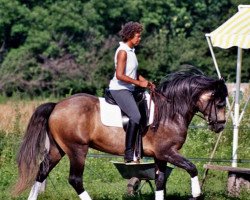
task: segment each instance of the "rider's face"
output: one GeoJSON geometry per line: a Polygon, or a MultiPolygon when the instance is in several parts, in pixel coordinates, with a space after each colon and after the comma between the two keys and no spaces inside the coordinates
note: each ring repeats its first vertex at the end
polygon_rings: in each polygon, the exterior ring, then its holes
{"type": "Polygon", "coordinates": [[[135,46],[136,46],[140,43],[141,39],[141,33],[136,33],[132,39],[130,40],[134,47],[135,46]]]}

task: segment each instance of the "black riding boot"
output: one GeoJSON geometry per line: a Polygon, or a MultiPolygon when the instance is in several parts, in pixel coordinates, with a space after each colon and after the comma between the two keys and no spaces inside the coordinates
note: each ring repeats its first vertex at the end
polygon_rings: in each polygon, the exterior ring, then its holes
{"type": "Polygon", "coordinates": [[[131,120],[129,120],[126,132],[125,147],[125,154],[124,159],[125,163],[129,163],[129,162],[133,161],[134,153],[135,142],[136,138],[139,128],[139,124],[138,124],[131,120]]]}

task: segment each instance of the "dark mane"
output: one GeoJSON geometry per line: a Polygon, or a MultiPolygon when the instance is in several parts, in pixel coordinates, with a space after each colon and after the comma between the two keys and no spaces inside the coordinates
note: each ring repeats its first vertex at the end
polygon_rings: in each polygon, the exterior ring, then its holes
{"type": "Polygon", "coordinates": [[[220,79],[216,79],[205,76],[203,72],[193,67],[173,73],[172,73],[163,78],[159,85],[156,89],[156,94],[160,95],[159,97],[155,96],[154,101],[156,105],[156,111],[157,115],[155,115],[154,126],[156,130],[160,120],[173,119],[177,114],[182,116],[186,115],[190,111],[196,112],[195,108],[201,94],[205,92],[212,91],[214,92],[214,96],[217,100],[218,98],[223,99],[227,96],[227,89],[224,80],[220,79]]]}

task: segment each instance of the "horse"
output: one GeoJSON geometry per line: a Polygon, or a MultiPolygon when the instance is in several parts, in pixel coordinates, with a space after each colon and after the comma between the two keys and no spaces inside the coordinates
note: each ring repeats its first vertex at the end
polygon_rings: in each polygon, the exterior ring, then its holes
{"type": "MultiPolygon", "coordinates": [[[[89,148],[116,155],[123,155],[125,146],[125,133],[122,127],[112,127],[103,125],[100,118],[100,105],[98,97],[84,93],[79,93],[66,98],[56,103],[50,102],[38,106],[32,115],[18,153],[17,159],[19,175],[17,182],[15,186],[14,195],[18,195],[26,189],[32,186],[28,200],[36,200],[42,183],[47,177],[51,170],[58,164],[62,157],[66,154],[70,160],[69,184],[73,187],[80,199],[85,200],[91,200],[90,196],[83,186],[83,174],[86,156],[89,148]]],[[[191,180],[191,191],[193,199],[197,199],[202,195],[198,177],[198,171],[195,165],[179,153],[186,139],[188,127],[194,115],[199,111],[208,124],[209,129],[217,133],[223,130],[226,122],[226,98],[228,94],[224,79],[210,78],[198,69],[193,69],[189,70],[181,70],[167,75],[151,93],[152,99],[155,105],[153,122],[146,130],[142,137],[143,143],[143,155],[154,158],[155,168],[155,182],[156,186],[155,195],[155,200],[163,200],[165,193],[164,191],[166,182],[165,174],[167,162],[177,167],[184,169],[189,173],[191,180]]]]}

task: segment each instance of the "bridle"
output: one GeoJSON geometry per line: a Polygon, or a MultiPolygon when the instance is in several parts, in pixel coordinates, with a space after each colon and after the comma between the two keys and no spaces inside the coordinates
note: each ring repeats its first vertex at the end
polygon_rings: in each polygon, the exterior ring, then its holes
{"type": "Polygon", "coordinates": [[[209,111],[208,117],[207,119],[203,116],[200,115],[196,113],[195,115],[196,115],[205,120],[206,122],[207,120],[208,125],[212,125],[221,124],[226,122],[226,120],[218,120],[218,116],[217,109],[215,101],[215,93],[214,91],[211,95],[211,98],[207,104],[205,108],[202,112],[203,113],[205,113],[208,109],[209,111]],[[212,109],[214,106],[215,116],[215,120],[212,120],[212,109]]]}

